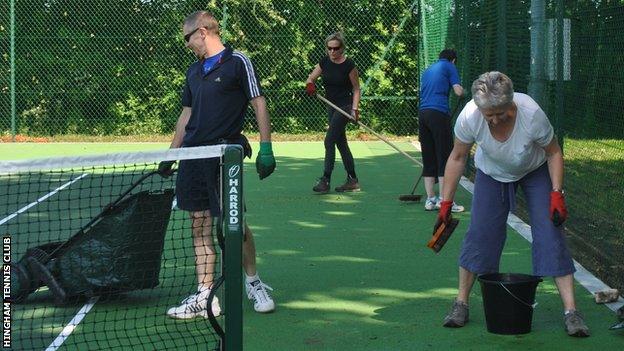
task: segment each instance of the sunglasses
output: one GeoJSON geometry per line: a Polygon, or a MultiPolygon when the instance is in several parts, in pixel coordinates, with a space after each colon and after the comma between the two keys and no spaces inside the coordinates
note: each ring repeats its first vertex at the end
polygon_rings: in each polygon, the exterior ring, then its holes
{"type": "Polygon", "coordinates": [[[329,51],[338,51],[342,48],[341,46],[335,47],[328,46],[327,49],[329,51]]]}
{"type": "Polygon", "coordinates": [[[185,35],[184,34],[184,39],[187,43],[189,42],[192,35],[200,29],[206,27],[197,27],[197,28],[185,35]]]}

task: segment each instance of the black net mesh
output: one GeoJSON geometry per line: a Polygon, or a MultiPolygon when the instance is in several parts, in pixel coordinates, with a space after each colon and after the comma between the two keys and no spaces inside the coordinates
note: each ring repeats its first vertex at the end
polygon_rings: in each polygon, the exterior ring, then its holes
{"type": "MultiPolygon", "coordinates": [[[[165,178],[156,173],[159,156],[151,155],[152,161],[143,163],[132,162],[134,154],[122,154],[101,162],[108,166],[81,166],[83,158],[72,159],[72,164],[61,165],[54,158],[46,162],[52,169],[0,174],[0,227],[6,244],[9,239],[11,266],[10,300],[12,315],[12,347],[16,350],[39,350],[62,345],[72,349],[98,349],[125,350],[129,348],[145,350],[172,349],[217,348],[220,338],[203,314],[196,318],[183,321],[167,316],[169,308],[180,305],[181,300],[197,291],[196,257],[216,265],[212,284],[221,278],[221,249],[214,234],[212,246],[194,247],[192,229],[199,224],[190,220],[188,212],[177,209],[175,197],[176,174],[165,178]],[[198,257],[194,251],[202,250],[198,257]]],[[[219,316],[216,320],[222,324],[224,316],[219,316]]],[[[3,173],[7,170],[8,162],[3,164],[3,173]]],[[[215,289],[218,296],[223,291],[215,289]]]]}

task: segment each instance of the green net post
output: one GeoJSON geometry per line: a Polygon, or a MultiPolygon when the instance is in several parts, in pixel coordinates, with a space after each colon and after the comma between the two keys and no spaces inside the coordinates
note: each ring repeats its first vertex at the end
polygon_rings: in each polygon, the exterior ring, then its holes
{"type": "Polygon", "coordinates": [[[242,247],[244,231],[243,200],[243,148],[238,145],[231,145],[226,147],[223,159],[222,175],[223,187],[221,194],[223,206],[222,210],[223,228],[225,240],[225,249],[223,255],[224,266],[223,273],[225,277],[225,309],[226,313],[225,320],[225,334],[222,350],[242,350],[243,341],[242,318],[242,288],[243,284],[242,275],[242,247]]]}

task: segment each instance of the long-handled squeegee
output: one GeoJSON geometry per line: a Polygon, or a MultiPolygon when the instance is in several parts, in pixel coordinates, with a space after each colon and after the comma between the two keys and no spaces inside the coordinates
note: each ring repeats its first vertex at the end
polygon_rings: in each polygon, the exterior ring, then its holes
{"type": "MultiPolygon", "coordinates": [[[[418,160],[399,148],[394,144],[389,141],[381,135],[360,121],[357,121],[349,114],[336,105],[331,102],[324,97],[318,94],[315,96],[350,120],[357,123],[358,125],[374,135],[381,140],[418,165],[421,166],[422,164],[418,160]]],[[[423,196],[414,193],[423,175],[421,175],[412,190],[411,194],[400,195],[399,198],[400,201],[411,202],[419,202],[423,196]]]]}

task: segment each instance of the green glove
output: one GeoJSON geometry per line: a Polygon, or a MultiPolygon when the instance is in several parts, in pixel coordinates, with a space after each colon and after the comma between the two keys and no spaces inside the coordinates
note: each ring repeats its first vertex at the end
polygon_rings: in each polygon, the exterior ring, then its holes
{"type": "Polygon", "coordinates": [[[256,169],[260,179],[262,180],[272,174],[276,166],[276,163],[272,149],[272,145],[271,142],[260,142],[260,148],[256,160],[256,169]]]}

